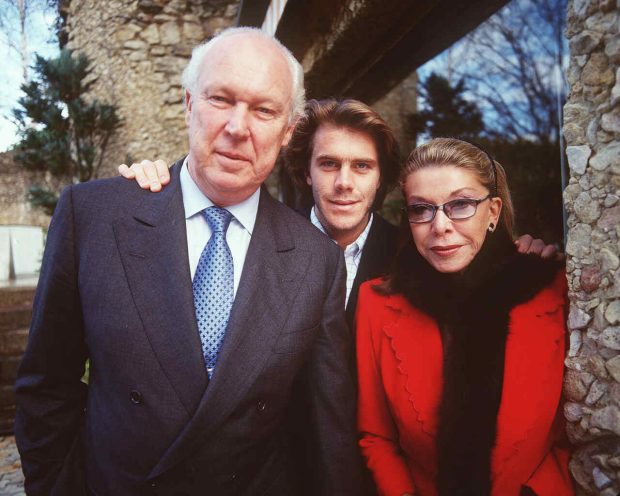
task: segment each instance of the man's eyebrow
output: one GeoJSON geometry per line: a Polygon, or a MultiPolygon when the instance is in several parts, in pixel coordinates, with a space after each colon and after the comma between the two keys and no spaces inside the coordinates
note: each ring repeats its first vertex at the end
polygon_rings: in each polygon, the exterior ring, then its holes
{"type": "Polygon", "coordinates": [[[352,157],[354,158],[348,157],[337,156],[329,154],[321,154],[316,157],[318,159],[329,159],[337,161],[349,160],[353,162],[358,162],[377,163],[377,160],[369,157],[368,158],[360,157],[352,157]]]}

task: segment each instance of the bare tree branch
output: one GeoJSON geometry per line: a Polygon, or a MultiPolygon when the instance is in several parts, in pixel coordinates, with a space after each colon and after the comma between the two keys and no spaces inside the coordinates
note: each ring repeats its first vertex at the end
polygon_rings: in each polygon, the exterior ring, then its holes
{"type": "Polygon", "coordinates": [[[486,108],[485,119],[500,131],[514,137],[533,139],[543,142],[559,140],[557,68],[564,69],[566,64],[566,42],[563,35],[568,0],[513,0],[509,5],[464,39],[459,46],[452,49],[451,58],[461,61],[452,67],[451,79],[464,78],[468,82],[469,94],[482,108],[486,108]]]}

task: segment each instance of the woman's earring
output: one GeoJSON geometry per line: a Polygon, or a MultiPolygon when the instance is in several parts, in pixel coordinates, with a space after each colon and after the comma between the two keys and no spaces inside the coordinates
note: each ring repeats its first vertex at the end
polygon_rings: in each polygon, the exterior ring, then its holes
{"type": "Polygon", "coordinates": [[[489,228],[488,226],[488,231],[490,232],[494,232],[495,228],[495,227],[494,223],[490,223],[489,228]]]}

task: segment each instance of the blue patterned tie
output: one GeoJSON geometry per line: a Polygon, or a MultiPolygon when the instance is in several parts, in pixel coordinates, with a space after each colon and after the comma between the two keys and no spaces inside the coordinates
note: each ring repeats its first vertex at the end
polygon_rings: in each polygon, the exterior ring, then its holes
{"type": "Polygon", "coordinates": [[[196,317],[207,371],[210,379],[213,373],[222,341],[225,333],[233,300],[233,259],[228,245],[226,241],[226,232],[233,216],[229,211],[212,205],[202,212],[212,231],[211,237],[207,243],[200,257],[193,281],[193,292],[196,317]]]}

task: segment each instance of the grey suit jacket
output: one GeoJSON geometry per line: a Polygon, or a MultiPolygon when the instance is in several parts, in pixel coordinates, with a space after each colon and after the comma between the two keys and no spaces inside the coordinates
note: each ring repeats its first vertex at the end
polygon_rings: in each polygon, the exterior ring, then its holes
{"type": "Polygon", "coordinates": [[[296,481],[289,465],[289,444],[285,428],[292,397],[305,396],[311,406],[310,430],[318,443],[310,449],[318,465],[320,494],[356,495],[359,482],[354,386],[347,366],[351,344],[343,313],[345,265],[339,248],[295,213],[261,192],[258,214],[215,375],[210,383],[206,374],[194,313],[182,196],[178,180],[181,161],[174,166],[172,183],[159,194],[142,191],[132,182],[117,178],[68,187],[63,193],[50,228],[34,310],[29,343],[18,374],[16,434],[29,494],[77,494],[88,491],[98,495],[170,494],[231,495],[294,495],[305,481],[296,481]],[[80,381],[86,358],[90,359],[90,377],[87,389],[80,381]]]}

